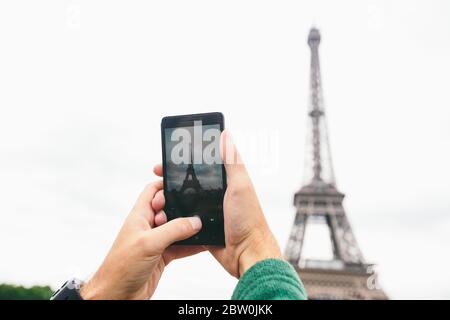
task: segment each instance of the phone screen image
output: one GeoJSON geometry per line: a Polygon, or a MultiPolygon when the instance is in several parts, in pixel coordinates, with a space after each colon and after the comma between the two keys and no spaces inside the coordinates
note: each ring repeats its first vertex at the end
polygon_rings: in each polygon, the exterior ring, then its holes
{"type": "Polygon", "coordinates": [[[223,163],[220,156],[220,135],[223,128],[223,123],[213,123],[199,119],[190,121],[180,116],[180,120],[162,127],[163,142],[164,180],[165,210],[168,220],[180,217],[198,216],[202,221],[202,228],[198,234],[191,238],[177,243],[178,244],[197,244],[224,245],[223,203],[223,199],[226,186],[223,163]]]}

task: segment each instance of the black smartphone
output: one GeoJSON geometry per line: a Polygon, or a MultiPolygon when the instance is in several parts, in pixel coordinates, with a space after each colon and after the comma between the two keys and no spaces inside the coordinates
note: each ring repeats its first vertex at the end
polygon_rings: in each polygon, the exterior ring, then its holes
{"type": "Polygon", "coordinates": [[[202,228],[200,232],[191,238],[178,242],[175,244],[198,245],[212,245],[225,246],[223,206],[223,200],[226,187],[226,177],[225,170],[220,153],[220,137],[224,127],[224,118],[222,113],[205,113],[187,115],[164,117],[161,123],[162,148],[165,206],[164,210],[169,220],[181,217],[198,216],[202,221],[202,228]]]}

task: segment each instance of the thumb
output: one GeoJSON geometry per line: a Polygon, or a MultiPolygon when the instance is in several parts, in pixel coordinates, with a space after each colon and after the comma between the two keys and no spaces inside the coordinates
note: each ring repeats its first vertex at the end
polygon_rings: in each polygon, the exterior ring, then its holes
{"type": "Polygon", "coordinates": [[[194,216],[196,217],[178,218],[174,219],[160,226],[155,228],[150,231],[152,240],[152,243],[156,245],[159,251],[163,251],[172,244],[177,241],[183,240],[188,238],[196,234],[202,227],[202,223],[200,217],[194,216]]]}
{"type": "Polygon", "coordinates": [[[227,130],[222,131],[221,139],[220,148],[222,160],[224,164],[227,176],[227,181],[232,181],[247,176],[247,172],[236,146],[234,143],[230,134],[227,130]]]}

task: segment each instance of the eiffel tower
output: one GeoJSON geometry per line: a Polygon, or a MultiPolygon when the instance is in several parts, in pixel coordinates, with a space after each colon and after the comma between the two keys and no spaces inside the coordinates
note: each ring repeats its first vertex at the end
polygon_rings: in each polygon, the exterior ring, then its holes
{"type": "Polygon", "coordinates": [[[378,285],[377,276],[374,270],[374,265],[366,263],[354,235],[343,206],[344,195],[336,188],[329,145],[323,101],[318,48],[320,43],[321,37],[318,29],[312,28],[309,33],[308,44],[311,50],[310,93],[310,106],[308,115],[312,130],[311,144],[312,172],[311,176],[299,191],[294,195],[294,205],[297,211],[285,254],[289,262],[295,267],[304,283],[310,299],[387,299],[386,295],[378,285]],[[306,226],[318,222],[325,223],[330,232],[330,238],[333,255],[332,260],[311,260],[302,256],[302,248],[304,241],[306,226]]]}
{"type": "Polygon", "coordinates": [[[201,184],[200,183],[196,175],[194,167],[193,154],[194,151],[192,147],[192,144],[190,144],[190,162],[186,170],[186,175],[181,188],[180,191],[182,194],[185,193],[192,193],[196,194],[200,191],[202,190],[201,184]]]}

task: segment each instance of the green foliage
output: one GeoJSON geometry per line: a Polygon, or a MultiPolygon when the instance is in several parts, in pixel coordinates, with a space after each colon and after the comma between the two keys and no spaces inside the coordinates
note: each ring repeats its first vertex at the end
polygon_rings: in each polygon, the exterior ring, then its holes
{"type": "Polygon", "coordinates": [[[48,286],[35,286],[28,288],[21,286],[12,285],[8,284],[0,284],[0,300],[47,300],[51,297],[53,290],[48,286]]]}

